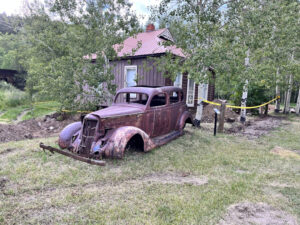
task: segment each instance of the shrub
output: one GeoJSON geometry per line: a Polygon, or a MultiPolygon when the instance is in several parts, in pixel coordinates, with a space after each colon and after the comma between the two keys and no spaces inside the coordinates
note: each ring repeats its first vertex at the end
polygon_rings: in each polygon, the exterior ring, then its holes
{"type": "Polygon", "coordinates": [[[6,107],[15,107],[19,105],[23,105],[27,103],[29,99],[27,94],[23,91],[20,90],[9,84],[3,81],[1,82],[0,83],[0,108],[3,109],[6,107]]]}

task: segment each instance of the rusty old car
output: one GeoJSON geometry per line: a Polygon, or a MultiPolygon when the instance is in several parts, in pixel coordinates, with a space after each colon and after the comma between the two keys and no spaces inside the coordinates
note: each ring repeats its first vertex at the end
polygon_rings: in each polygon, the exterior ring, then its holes
{"type": "Polygon", "coordinates": [[[57,152],[89,163],[96,164],[95,161],[103,158],[123,158],[126,148],[134,146],[146,152],[158,146],[160,146],[182,135],[186,124],[187,123],[193,124],[192,116],[186,105],[183,92],[181,88],[169,86],[159,87],[153,87],[139,86],[120,89],[115,96],[114,102],[111,106],[88,114],[79,122],[72,123],[63,129],[59,137],[59,144],[60,148],[69,150],[68,151],[57,149],[41,144],[42,148],[57,152]]]}

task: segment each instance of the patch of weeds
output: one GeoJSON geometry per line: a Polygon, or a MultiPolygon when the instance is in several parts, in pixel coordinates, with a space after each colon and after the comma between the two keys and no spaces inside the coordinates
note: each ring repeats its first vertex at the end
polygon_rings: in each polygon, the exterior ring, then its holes
{"type": "Polygon", "coordinates": [[[21,105],[19,106],[18,106],[10,108],[6,108],[5,111],[0,118],[1,119],[10,121],[15,120],[17,119],[18,115],[20,115],[24,110],[29,109],[29,105],[21,105]]]}
{"type": "Polygon", "coordinates": [[[5,221],[3,217],[0,215],[0,224],[4,224],[4,220],[5,221]]]}
{"type": "Polygon", "coordinates": [[[282,194],[286,197],[287,197],[291,206],[296,213],[299,218],[300,216],[300,194],[299,189],[297,189],[293,187],[285,187],[279,192],[282,194]]]}
{"type": "Polygon", "coordinates": [[[60,105],[58,102],[52,101],[48,101],[50,102],[45,102],[33,104],[33,106],[32,110],[27,113],[22,119],[22,120],[26,120],[38,117],[49,114],[58,110],[60,105]]]}
{"type": "Polygon", "coordinates": [[[159,207],[158,205],[155,215],[167,224],[172,224],[174,221],[175,210],[174,210],[168,206],[166,205],[160,205],[159,207]]]}

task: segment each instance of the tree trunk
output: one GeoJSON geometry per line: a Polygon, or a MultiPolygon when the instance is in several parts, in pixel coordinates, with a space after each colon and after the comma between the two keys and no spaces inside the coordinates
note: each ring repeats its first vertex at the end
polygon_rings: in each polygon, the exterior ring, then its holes
{"type": "MultiPolygon", "coordinates": [[[[280,111],[280,107],[281,99],[277,99],[276,102],[275,113],[279,113],[280,111]]],[[[280,88],[278,82],[279,82],[277,79],[276,86],[276,96],[280,96],[280,88]]],[[[277,68],[277,73],[276,71],[277,78],[279,74],[279,68],[277,68]]]]}
{"type": "MultiPolygon", "coordinates": [[[[243,88],[243,91],[241,103],[241,107],[246,107],[247,100],[248,90],[248,81],[247,79],[243,88]]],[[[241,109],[241,115],[240,120],[241,122],[245,122],[246,120],[246,109],[241,109]]]]}
{"type": "MultiPolygon", "coordinates": [[[[248,92],[248,80],[246,80],[243,88],[243,92],[242,96],[241,105],[242,107],[246,107],[248,92]]],[[[246,53],[245,64],[246,69],[248,69],[250,65],[250,49],[248,49],[246,53]]],[[[243,124],[246,120],[246,109],[241,109],[240,120],[243,124]]]]}
{"type": "Polygon", "coordinates": [[[300,115],[300,87],[299,89],[297,101],[296,107],[295,111],[296,109],[296,114],[299,115],[300,115]]]}
{"type": "Polygon", "coordinates": [[[267,104],[265,107],[264,115],[268,115],[268,109],[269,105],[267,104]]]}
{"type": "Polygon", "coordinates": [[[197,104],[198,102],[196,113],[195,121],[195,125],[198,127],[200,126],[200,122],[202,117],[203,107],[203,103],[202,105],[203,99],[207,99],[208,89],[208,84],[199,84],[198,87],[198,99],[197,104]]]}
{"type": "Polygon", "coordinates": [[[288,90],[287,90],[285,102],[284,109],[284,113],[287,114],[290,112],[290,102],[292,89],[293,75],[290,75],[289,78],[288,90]]]}
{"type": "Polygon", "coordinates": [[[223,133],[224,131],[225,114],[226,110],[226,101],[222,101],[220,109],[220,117],[218,131],[219,133],[223,133]]]}

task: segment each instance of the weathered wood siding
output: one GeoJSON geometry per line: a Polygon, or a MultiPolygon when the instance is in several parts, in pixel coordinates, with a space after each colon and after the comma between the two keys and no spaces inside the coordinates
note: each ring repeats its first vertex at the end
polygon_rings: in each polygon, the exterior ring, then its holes
{"type": "Polygon", "coordinates": [[[159,86],[165,86],[166,84],[165,85],[166,78],[164,77],[163,76],[161,72],[158,72],[154,64],[154,61],[150,59],[146,58],[139,58],[137,59],[123,60],[113,61],[110,63],[113,68],[113,72],[115,75],[115,81],[114,81],[117,86],[117,90],[118,90],[124,87],[125,79],[125,66],[137,66],[138,84],[138,85],[159,86]]]}
{"type": "MultiPolygon", "coordinates": [[[[138,81],[138,85],[157,86],[173,86],[173,81],[169,78],[164,77],[162,73],[157,71],[156,67],[153,60],[145,57],[143,58],[124,60],[112,61],[110,63],[113,68],[113,72],[115,75],[115,79],[114,81],[117,86],[117,90],[118,90],[124,87],[125,79],[125,66],[137,66],[138,81]]],[[[182,79],[182,87],[184,94],[185,101],[186,101],[187,89],[188,77],[188,73],[184,73],[182,79]]],[[[195,111],[197,107],[198,86],[196,83],[195,88],[195,93],[194,107],[190,107],[190,109],[195,111]]]]}

